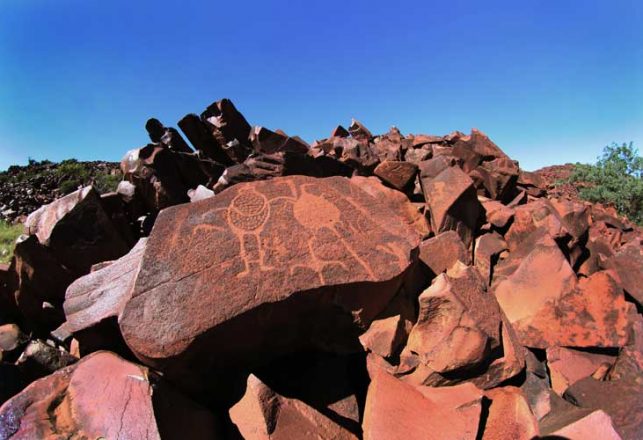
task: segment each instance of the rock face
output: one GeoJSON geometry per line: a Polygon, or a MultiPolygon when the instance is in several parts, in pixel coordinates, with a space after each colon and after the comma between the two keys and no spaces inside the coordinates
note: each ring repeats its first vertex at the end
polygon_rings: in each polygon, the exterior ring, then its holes
{"type": "Polygon", "coordinates": [[[511,331],[503,330],[508,324],[494,297],[486,292],[484,284],[474,267],[455,266],[452,274],[443,274],[438,276],[431,287],[419,296],[420,310],[418,319],[410,334],[405,350],[402,354],[402,364],[413,370],[405,373],[404,380],[431,386],[446,385],[468,378],[481,387],[488,388],[520,372],[523,367],[524,359],[516,355],[520,350],[515,337],[511,331]],[[481,374],[489,369],[494,374],[481,374]]]}
{"type": "Polygon", "coordinates": [[[382,371],[378,371],[373,375],[367,396],[363,426],[365,440],[395,439],[441,439],[446,438],[475,439],[477,432],[480,415],[479,411],[462,411],[458,408],[465,407],[472,402],[467,399],[458,403],[457,396],[449,403],[447,398],[440,396],[438,391],[434,396],[432,392],[428,387],[422,392],[382,371]]]}
{"type": "MultiPolygon", "coordinates": [[[[147,369],[125,361],[108,352],[101,352],[89,356],[76,365],[62,369],[52,375],[35,382],[21,393],[0,407],[0,437],[10,439],[53,438],[59,436],[85,438],[123,438],[160,439],[162,433],[155,418],[152,397],[152,390],[147,369]]],[[[204,410],[183,411],[182,417],[173,418],[174,422],[180,423],[185,435],[191,438],[216,438],[214,419],[204,410]]]]}
{"type": "Polygon", "coordinates": [[[125,340],[138,356],[158,365],[191,349],[216,352],[222,363],[233,363],[234,358],[254,352],[296,348],[307,340],[317,346],[347,345],[360,328],[364,328],[383,310],[402,284],[406,272],[415,263],[419,236],[405,222],[404,214],[391,210],[390,206],[344,178],[315,179],[296,176],[282,179],[237,185],[213,198],[165,210],[159,216],[148,242],[133,293],[119,320],[125,340]],[[233,347],[227,342],[232,336],[237,341],[233,347]],[[349,330],[343,337],[339,335],[339,329],[349,330]]]}
{"type": "Polygon", "coordinates": [[[355,440],[359,438],[335,422],[299,400],[291,399],[281,396],[271,389],[252,374],[248,379],[246,393],[240,401],[230,409],[230,416],[245,440],[274,440],[300,438],[311,438],[349,440],[355,440]]]}

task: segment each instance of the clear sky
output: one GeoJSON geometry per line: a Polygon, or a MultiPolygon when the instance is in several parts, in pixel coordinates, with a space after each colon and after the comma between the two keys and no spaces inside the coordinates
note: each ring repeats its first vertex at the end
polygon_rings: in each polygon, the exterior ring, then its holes
{"type": "Polygon", "coordinates": [[[606,143],[632,141],[643,150],[643,1],[637,0],[378,1],[324,0],[289,1],[41,0],[0,0],[0,169],[31,158],[57,160],[66,158],[120,160],[125,151],[148,142],[143,123],[152,116],[173,127],[185,113],[200,112],[212,101],[229,96],[251,123],[296,134],[310,141],[327,136],[337,123],[348,124],[353,116],[379,134],[395,124],[404,133],[445,134],[454,130],[481,129],[526,169],[573,161],[592,162],[606,143]]]}

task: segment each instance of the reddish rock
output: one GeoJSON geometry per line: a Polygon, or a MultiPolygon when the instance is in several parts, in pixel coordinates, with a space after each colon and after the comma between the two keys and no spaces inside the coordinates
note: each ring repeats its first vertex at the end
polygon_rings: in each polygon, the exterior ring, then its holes
{"type": "Polygon", "coordinates": [[[384,358],[388,358],[399,353],[406,341],[415,321],[415,310],[410,296],[402,289],[391,302],[385,311],[380,314],[371,324],[366,332],[359,336],[360,342],[365,349],[384,358]]]}
{"type": "Polygon", "coordinates": [[[120,235],[103,209],[99,195],[92,187],[85,187],[41,208],[30,215],[25,223],[25,229],[28,234],[36,235],[40,244],[49,248],[57,260],[70,270],[79,275],[89,272],[91,265],[103,261],[115,259],[125,254],[128,249],[127,243],[120,235]]]}
{"type": "MultiPolygon", "coordinates": [[[[56,438],[61,437],[96,438],[121,438],[160,439],[162,434],[156,421],[152,400],[152,390],[147,369],[125,361],[109,352],[100,352],[86,357],[77,364],[63,369],[34,383],[0,407],[0,437],[10,439],[56,438]]],[[[213,418],[204,410],[183,411],[178,401],[173,422],[180,427],[185,438],[217,438],[213,418]]],[[[171,414],[156,414],[158,420],[171,414]]],[[[161,390],[155,390],[154,399],[160,398],[156,394],[161,390]]]]}
{"type": "Polygon", "coordinates": [[[417,166],[411,163],[401,161],[385,160],[376,167],[374,171],[375,175],[398,190],[403,190],[409,186],[409,185],[414,179],[417,172],[417,166]]]}
{"type": "Polygon", "coordinates": [[[476,129],[472,129],[470,135],[465,135],[461,133],[457,132],[452,135],[451,139],[453,154],[458,157],[463,161],[463,165],[465,172],[471,171],[483,161],[488,161],[500,158],[507,158],[506,154],[483,133],[476,129]]]}
{"type": "Polygon", "coordinates": [[[459,235],[454,231],[446,231],[420,243],[420,259],[431,271],[435,275],[442,273],[453,266],[458,260],[467,265],[472,263],[470,253],[466,248],[459,235]]]}
{"type": "Polygon", "coordinates": [[[300,438],[339,439],[357,439],[357,436],[302,401],[281,396],[253,375],[248,376],[246,392],[242,399],[229,410],[230,417],[245,440],[274,440],[300,438]]]}
{"type": "Polygon", "coordinates": [[[473,234],[477,224],[482,208],[478,200],[472,180],[461,170],[456,167],[448,167],[433,178],[425,178],[421,181],[427,204],[431,211],[431,227],[437,233],[455,229],[467,247],[473,241],[473,234]]]}
{"type": "Polygon", "coordinates": [[[137,355],[156,365],[184,360],[199,359],[192,367],[208,367],[195,353],[218,353],[213,362],[230,366],[301,347],[322,346],[329,348],[354,344],[356,332],[362,331],[386,306],[398,290],[408,269],[415,263],[414,254],[419,244],[419,234],[407,225],[407,209],[393,210],[391,202],[373,196],[347,178],[316,179],[299,176],[239,184],[209,199],[164,210],[159,215],[147,244],[133,294],[119,320],[124,339],[137,355]],[[231,337],[236,343],[228,344],[231,337]]]}
{"type": "Polygon", "coordinates": [[[550,372],[552,389],[560,395],[562,395],[568,387],[579,380],[590,376],[600,368],[605,365],[611,367],[616,360],[615,356],[587,352],[561,347],[553,347],[547,349],[547,362],[550,372]]]}
{"type": "Polygon", "coordinates": [[[404,160],[409,163],[412,163],[418,165],[422,162],[427,160],[431,158],[433,154],[430,146],[425,145],[421,148],[410,149],[405,153],[404,160]]]}
{"type": "Polygon", "coordinates": [[[591,377],[583,379],[570,386],[565,393],[565,397],[576,405],[589,410],[603,410],[611,417],[614,428],[624,440],[634,440],[643,438],[643,382],[640,376],[633,376],[614,381],[599,381],[591,377]]]}
{"type": "Polygon", "coordinates": [[[7,355],[10,354],[27,342],[28,338],[20,329],[16,324],[5,324],[0,326],[0,361],[6,361],[7,355]]]}
{"type": "Polygon", "coordinates": [[[474,260],[475,266],[487,285],[491,284],[492,271],[500,253],[507,249],[506,243],[500,235],[494,232],[482,235],[476,239],[474,251],[474,260]]]}
{"type": "Polygon", "coordinates": [[[558,430],[549,435],[572,440],[582,440],[592,438],[604,440],[621,440],[621,436],[615,430],[610,417],[604,411],[598,410],[558,430]]]}
{"type": "Polygon", "coordinates": [[[482,205],[485,211],[486,219],[487,222],[499,229],[505,228],[514,217],[514,209],[507,206],[498,201],[487,199],[486,198],[481,200],[482,205]]]}
{"type": "Polygon", "coordinates": [[[399,374],[410,383],[434,386],[453,384],[468,379],[482,388],[489,388],[518,373],[523,368],[524,360],[518,353],[520,348],[513,334],[505,331],[504,316],[493,296],[485,291],[485,284],[474,268],[458,264],[449,273],[439,275],[430,287],[420,295],[420,310],[418,320],[411,332],[407,345],[402,353],[399,374]]]}
{"type": "MultiPolygon", "coordinates": [[[[411,440],[419,440],[452,438],[465,439],[475,439],[479,421],[479,413],[462,411],[455,405],[445,405],[445,399],[443,395],[432,400],[424,395],[414,387],[403,382],[380,370],[375,370],[368,389],[363,424],[363,439],[368,440],[377,440],[381,439],[394,440],[398,439],[411,440]]],[[[426,389],[427,396],[432,396],[432,390],[426,389]]]]}
{"type": "Polygon", "coordinates": [[[506,387],[496,388],[486,392],[486,397],[490,399],[491,403],[482,438],[484,440],[502,440],[506,439],[525,440],[530,440],[539,435],[538,424],[528,405],[527,401],[518,388],[510,386],[506,387]]]}
{"type": "MultiPolygon", "coordinates": [[[[518,331],[531,323],[539,324],[535,317],[541,310],[545,310],[551,301],[557,301],[572,290],[576,284],[575,274],[562,253],[555,244],[554,242],[549,245],[538,245],[520,262],[516,270],[509,276],[496,284],[494,291],[497,299],[508,319],[518,331]]],[[[534,342],[521,339],[522,343],[534,342]]]]}
{"type": "Polygon", "coordinates": [[[362,143],[368,143],[369,140],[373,138],[372,133],[360,122],[354,119],[353,119],[350,126],[348,130],[351,136],[359,142],[362,143]]]}
{"type": "Polygon", "coordinates": [[[543,199],[524,205],[519,206],[515,208],[514,220],[504,237],[508,244],[509,248],[512,252],[519,247],[522,241],[532,233],[539,229],[545,229],[550,236],[555,239],[563,238],[568,235],[568,231],[564,226],[558,214],[548,201],[543,199]]]}
{"type": "Polygon", "coordinates": [[[643,306],[643,247],[640,239],[636,239],[625,245],[612,257],[605,262],[604,266],[615,271],[624,290],[636,301],[639,306],[643,306]]]}
{"type": "MultiPolygon", "coordinates": [[[[628,317],[633,311],[633,305],[626,302],[622,291],[607,272],[597,272],[588,278],[580,280],[577,287],[570,291],[563,291],[562,296],[549,298],[535,307],[532,312],[512,323],[523,345],[539,348],[545,348],[555,346],[588,347],[621,347],[627,344],[631,323],[628,317]]],[[[524,299],[523,302],[532,302],[524,299]]],[[[499,297],[499,303],[503,304],[499,297]]]]}

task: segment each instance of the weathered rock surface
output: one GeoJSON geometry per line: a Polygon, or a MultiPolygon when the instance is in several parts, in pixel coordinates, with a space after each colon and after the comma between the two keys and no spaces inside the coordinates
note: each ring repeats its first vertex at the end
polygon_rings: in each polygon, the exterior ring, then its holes
{"type": "MultiPolygon", "coordinates": [[[[54,438],[59,437],[160,439],[162,434],[155,416],[152,399],[152,388],[147,369],[125,361],[107,351],[88,356],[75,366],[67,367],[33,383],[22,392],[0,407],[0,437],[10,439],[54,438]]],[[[176,410],[183,414],[174,418],[174,423],[179,423],[184,435],[190,438],[216,438],[215,424],[212,416],[203,409],[191,408],[187,411],[180,407],[176,410]]]]}
{"type": "Polygon", "coordinates": [[[422,392],[383,371],[374,370],[367,396],[363,426],[364,440],[395,439],[440,439],[447,438],[476,439],[480,414],[477,410],[469,411],[463,409],[475,399],[459,399],[455,395],[449,405],[447,396],[436,393],[435,398],[430,388],[425,388],[422,392]]]}
{"type": "Polygon", "coordinates": [[[518,373],[523,368],[524,360],[519,354],[520,348],[495,298],[485,291],[485,284],[474,268],[456,265],[451,273],[439,275],[428,289],[420,295],[420,313],[401,358],[403,368],[400,372],[408,382],[432,386],[451,384],[468,378],[482,388],[487,388],[494,386],[518,373]]]}
{"type": "Polygon", "coordinates": [[[119,321],[125,340],[140,358],[160,365],[167,359],[178,356],[190,349],[216,352],[220,363],[229,364],[236,358],[273,350],[292,349],[308,340],[318,346],[347,345],[345,339],[370,323],[386,306],[400,287],[406,272],[414,263],[419,239],[418,233],[405,224],[404,213],[393,211],[385,201],[379,200],[344,178],[314,179],[296,176],[269,181],[237,185],[213,198],[165,210],[159,216],[147,245],[132,297],[128,302],[119,321]],[[233,347],[227,342],[232,336],[237,341],[233,347]],[[349,329],[341,338],[339,331],[349,329]]]}
{"type": "Polygon", "coordinates": [[[491,401],[489,412],[484,429],[483,440],[499,440],[503,439],[530,440],[539,434],[538,424],[528,405],[527,401],[518,388],[509,386],[509,387],[496,388],[487,392],[486,395],[491,401]]]}
{"type": "Polygon", "coordinates": [[[254,376],[250,375],[247,382],[246,392],[242,399],[230,409],[230,416],[245,440],[272,440],[300,438],[337,439],[357,439],[358,437],[318,411],[299,400],[287,398],[278,394],[254,376]]]}

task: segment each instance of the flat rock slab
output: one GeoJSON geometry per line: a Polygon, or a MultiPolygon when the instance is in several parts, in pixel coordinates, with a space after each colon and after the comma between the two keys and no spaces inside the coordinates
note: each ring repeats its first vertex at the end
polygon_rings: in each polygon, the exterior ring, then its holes
{"type": "Polygon", "coordinates": [[[289,351],[306,343],[332,344],[348,336],[346,328],[363,330],[385,307],[398,290],[408,268],[415,262],[420,238],[406,215],[413,206],[393,205],[378,195],[383,193],[368,186],[382,186],[371,178],[355,181],[339,177],[316,179],[300,175],[269,180],[238,184],[211,198],[187,205],[174,206],[160,213],[148,242],[132,296],[119,319],[120,328],[127,343],[140,358],[154,363],[180,355],[192,346],[192,352],[216,353],[217,361],[227,363],[238,356],[260,356],[260,352],[289,351]]]}
{"type": "Polygon", "coordinates": [[[147,239],[142,238],[130,252],[118,260],[111,263],[78,279],[68,287],[63,306],[67,320],[66,325],[67,330],[73,333],[92,327],[106,319],[118,316],[124,307],[132,291],[134,282],[138,271],[147,239]]]}

